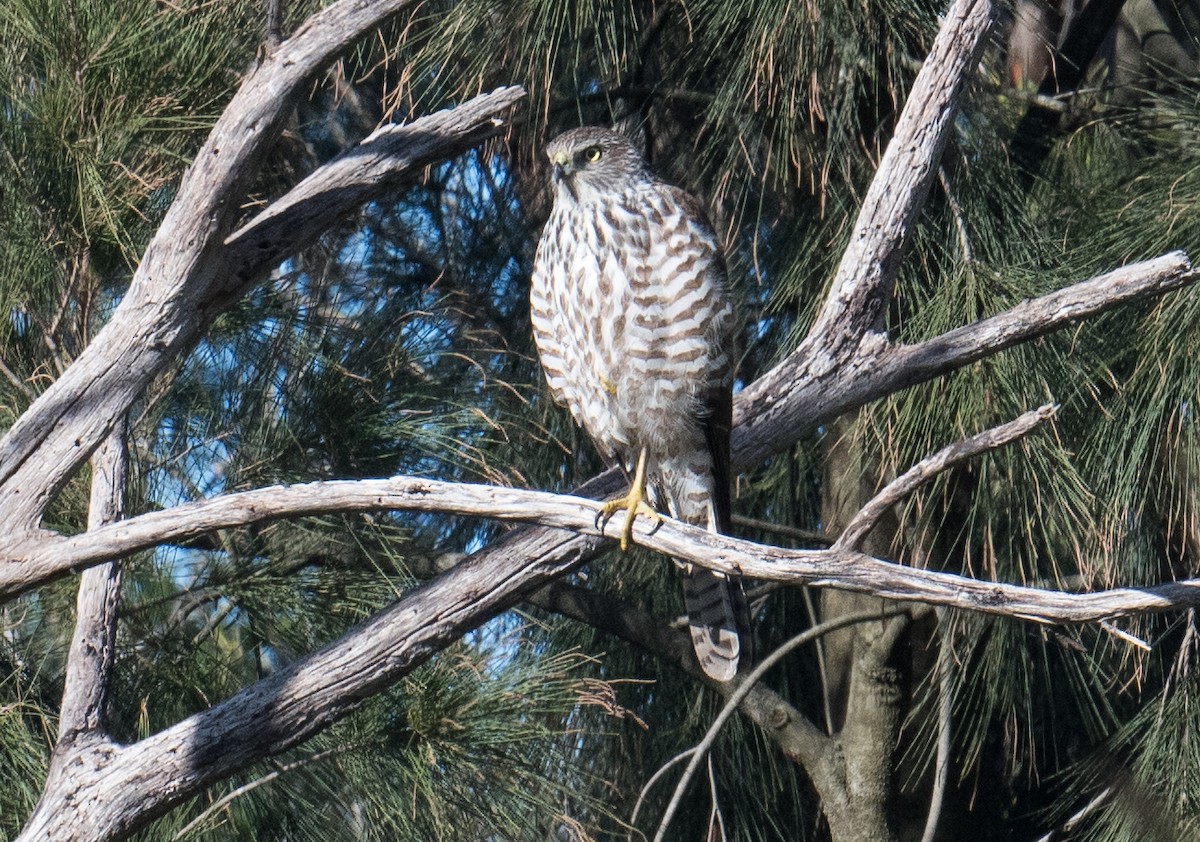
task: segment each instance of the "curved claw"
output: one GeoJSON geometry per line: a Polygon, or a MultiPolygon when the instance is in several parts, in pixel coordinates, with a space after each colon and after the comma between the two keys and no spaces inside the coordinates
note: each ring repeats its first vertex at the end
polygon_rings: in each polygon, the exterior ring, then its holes
{"type": "Polygon", "coordinates": [[[634,521],[639,514],[644,515],[654,521],[653,530],[659,528],[663,521],[663,516],[641,499],[641,494],[635,494],[632,489],[627,496],[609,501],[603,504],[597,516],[597,528],[603,533],[604,527],[614,514],[619,511],[623,511],[627,514],[620,536],[620,547],[623,552],[627,550],[632,534],[634,521]]]}
{"type": "Polygon", "coordinates": [[[634,477],[627,495],[607,502],[602,505],[596,517],[596,527],[602,534],[607,521],[618,511],[625,511],[627,515],[620,538],[620,547],[623,552],[627,550],[632,535],[634,520],[639,513],[654,521],[653,530],[657,530],[663,522],[662,515],[645,502],[646,451],[642,450],[639,456],[634,477]]]}

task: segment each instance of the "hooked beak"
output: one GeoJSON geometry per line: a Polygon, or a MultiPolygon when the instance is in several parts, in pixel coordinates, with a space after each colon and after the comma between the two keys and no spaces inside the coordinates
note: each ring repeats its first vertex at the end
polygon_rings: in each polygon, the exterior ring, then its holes
{"type": "Polygon", "coordinates": [[[569,170],[570,159],[566,152],[560,151],[551,158],[552,168],[552,175],[555,182],[561,182],[569,170]]]}

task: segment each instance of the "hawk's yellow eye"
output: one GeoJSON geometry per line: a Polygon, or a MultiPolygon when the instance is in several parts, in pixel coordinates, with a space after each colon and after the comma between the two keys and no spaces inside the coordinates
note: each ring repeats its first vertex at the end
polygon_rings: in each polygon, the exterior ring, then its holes
{"type": "Polygon", "coordinates": [[[585,149],[583,153],[584,158],[589,162],[594,163],[600,160],[602,156],[602,150],[597,146],[592,146],[585,149]]]}

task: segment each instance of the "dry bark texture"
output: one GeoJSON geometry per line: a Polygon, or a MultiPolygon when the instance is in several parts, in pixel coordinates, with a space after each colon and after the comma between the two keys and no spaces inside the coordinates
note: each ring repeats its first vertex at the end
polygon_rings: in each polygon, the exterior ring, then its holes
{"type": "MultiPolygon", "coordinates": [[[[118,423],[153,378],[194,345],[215,316],[343,213],[371,199],[405,176],[501,130],[522,89],[504,88],[402,127],[384,128],[298,185],[239,230],[234,230],[244,191],[307,81],[346,47],[407,6],[410,0],[341,0],[314,16],[290,38],[279,43],[247,78],[190,168],[121,305],[93,342],[0,440],[0,511],[12,527],[0,541],[0,598],[13,596],[82,568],[79,625],[71,650],[60,740],[41,801],[20,839],[121,839],[226,775],[297,744],[345,715],[466,632],[523,598],[622,635],[703,680],[683,635],[610,598],[555,581],[609,543],[595,533],[595,503],[577,497],[404,478],[265,488],[119,521],[123,466],[118,423]],[[221,528],[304,514],[403,508],[464,513],[541,524],[512,531],[328,645],[209,709],[133,745],[117,745],[104,733],[103,702],[112,652],[119,557],[221,528]],[[67,538],[38,528],[46,504],[90,455],[96,466],[90,529],[67,538]]],[[[1187,256],[1179,252],[1116,270],[916,345],[895,345],[879,329],[899,263],[953,124],[957,100],[979,58],[994,11],[989,0],[955,0],[914,87],[870,190],[819,319],[795,353],[737,397],[733,463],[743,469],[794,442],[805,431],[867,402],[1121,304],[1183,287],[1194,279],[1187,256]]],[[[1052,412],[1045,407],[926,459],[851,517],[839,542],[827,550],[792,551],[757,545],[669,522],[652,535],[638,524],[633,535],[646,546],[717,570],[1053,622],[1071,622],[1198,604],[1200,581],[1087,595],[1040,590],[903,567],[864,554],[861,542],[897,500],[950,464],[1029,433],[1052,412]]],[[[829,737],[766,687],[753,686],[739,708],[812,775],[837,839],[891,839],[880,770],[872,770],[864,749],[895,734],[894,705],[856,717],[860,730],[829,737]],[[864,798],[878,805],[876,823],[854,827],[864,798]]],[[[888,659],[909,617],[889,619],[848,680],[866,689],[850,698],[887,698],[888,659]]],[[[586,497],[604,496],[621,484],[610,472],[579,490],[586,497]]],[[[715,688],[730,697],[741,679],[715,688]]]]}

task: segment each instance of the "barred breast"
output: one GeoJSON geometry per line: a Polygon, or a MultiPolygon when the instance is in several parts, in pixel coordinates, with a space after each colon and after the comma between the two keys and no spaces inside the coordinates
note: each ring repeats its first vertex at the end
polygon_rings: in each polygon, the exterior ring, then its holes
{"type": "MultiPolygon", "coordinates": [[[[644,448],[652,503],[678,519],[719,532],[729,529],[728,449],[733,369],[734,312],[726,289],[725,265],[715,237],[694,201],[682,191],[656,180],[582,202],[560,193],[538,247],[531,287],[531,310],[535,339],[553,398],[566,405],[606,460],[630,471],[644,448]]],[[[749,626],[740,585],[685,564],[684,597],[695,650],[706,673],[723,682],[736,673],[741,647],[738,629],[749,626]]]]}
{"type": "Polygon", "coordinates": [[[531,294],[534,334],[553,397],[568,407],[579,424],[588,432],[606,458],[630,468],[642,447],[648,450],[650,466],[705,447],[701,423],[710,393],[730,387],[732,374],[731,341],[734,314],[725,290],[724,267],[711,230],[684,212],[671,187],[659,184],[626,192],[606,202],[557,203],[537,251],[531,294]]]}

